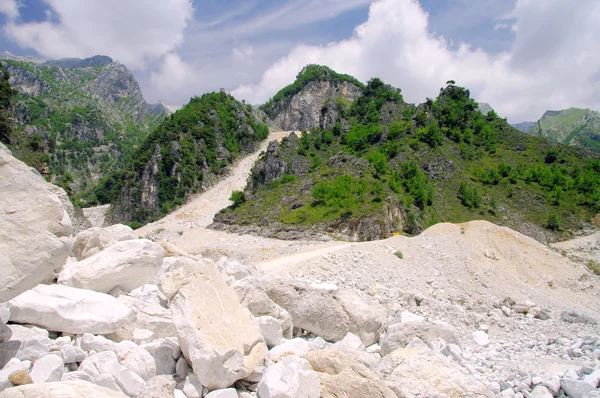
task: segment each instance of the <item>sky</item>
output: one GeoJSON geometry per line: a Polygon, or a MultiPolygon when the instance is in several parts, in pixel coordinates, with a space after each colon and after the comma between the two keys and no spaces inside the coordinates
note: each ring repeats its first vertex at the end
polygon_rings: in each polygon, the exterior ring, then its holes
{"type": "Polygon", "coordinates": [[[451,79],[470,90],[475,100],[488,103],[511,123],[539,119],[545,111],[575,107],[600,109],[600,0],[202,0],[0,0],[0,51],[51,59],[107,55],[127,66],[137,79],[148,102],[163,100],[172,105],[186,104],[190,97],[223,88],[238,98],[253,104],[263,103],[285,85],[290,84],[303,66],[311,62],[326,65],[341,73],[351,74],[364,82],[375,76],[401,89],[406,101],[417,103],[436,97],[444,83],[451,79]]]}

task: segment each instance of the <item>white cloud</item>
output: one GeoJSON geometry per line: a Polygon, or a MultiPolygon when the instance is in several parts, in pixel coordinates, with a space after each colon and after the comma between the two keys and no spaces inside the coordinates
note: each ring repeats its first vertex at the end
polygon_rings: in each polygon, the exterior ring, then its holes
{"type": "Polygon", "coordinates": [[[476,100],[490,102],[501,115],[508,116],[511,121],[536,120],[547,109],[557,109],[575,106],[600,109],[600,83],[598,78],[600,70],[600,54],[596,50],[600,45],[600,3],[594,0],[584,0],[573,4],[558,0],[519,0],[507,20],[514,21],[515,41],[511,51],[494,55],[461,43],[455,50],[441,37],[432,35],[429,28],[428,16],[415,0],[381,0],[371,4],[368,21],[357,27],[351,38],[325,46],[298,46],[266,70],[260,82],[255,85],[240,85],[233,94],[254,103],[263,102],[287,84],[291,83],[301,67],[309,63],[325,64],[341,72],[351,74],[364,81],[375,76],[402,89],[406,100],[413,102],[423,102],[426,97],[435,97],[446,80],[453,79],[470,89],[476,100]]]}
{"type": "Polygon", "coordinates": [[[237,61],[247,61],[251,59],[254,54],[254,50],[252,46],[240,46],[242,47],[237,47],[233,49],[232,54],[233,58],[237,61]]]}
{"type": "Polygon", "coordinates": [[[0,14],[5,14],[10,20],[17,18],[19,14],[18,7],[19,9],[19,5],[16,0],[0,0],[0,14]]]}
{"type": "MultiPolygon", "coordinates": [[[[50,58],[73,57],[84,57],[99,54],[108,55],[134,68],[143,68],[146,60],[161,57],[171,52],[183,42],[183,32],[193,14],[192,0],[167,0],[144,2],[137,0],[114,0],[92,1],[70,0],[44,0],[56,16],[41,22],[20,23],[10,22],[4,26],[4,33],[22,46],[34,49],[41,55],[50,58]]],[[[13,2],[6,0],[0,0],[0,12],[7,12],[2,7],[13,2]]]]}
{"type": "Polygon", "coordinates": [[[151,73],[150,79],[155,89],[161,92],[165,97],[162,98],[170,98],[173,93],[187,86],[194,85],[196,82],[196,74],[193,67],[185,62],[175,53],[168,53],[163,57],[161,66],[159,70],[151,73]]]}

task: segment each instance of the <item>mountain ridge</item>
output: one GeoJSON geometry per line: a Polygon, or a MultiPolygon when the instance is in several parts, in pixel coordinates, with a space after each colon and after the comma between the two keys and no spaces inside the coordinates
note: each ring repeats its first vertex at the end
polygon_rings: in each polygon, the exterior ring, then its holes
{"type": "Polygon", "coordinates": [[[245,192],[245,199],[216,215],[214,228],[249,233],[258,224],[264,236],[297,239],[315,232],[349,240],[372,240],[400,232],[415,234],[440,221],[461,222],[481,218],[514,228],[541,241],[556,240],[568,233],[579,234],[593,228],[590,222],[600,209],[600,177],[595,165],[599,157],[583,150],[554,145],[546,140],[525,135],[510,126],[490,110],[484,117],[467,89],[451,84],[441,90],[439,97],[418,105],[404,103],[400,91],[373,78],[343,116],[337,119],[330,130],[315,126],[300,137],[292,136],[278,144],[273,144],[257,162],[245,192]],[[590,186],[582,182],[582,178],[588,179],[590,186]]]}
{"type": "Polygon", "coordinates": [[[13,91],[12,100],[16,116],[16,125],[11,137],[7,141],[15,155],[67,190],[74,199],[94,200],[90,194],[99,178],[112,170],[116,170],[143,140],[156,123],[167,114],[167,110],[149,105],[144,99],[137,81],[125,66],[105,56],[97,56],[85,59],[72,59],[52,61],[32,61],[28,58],[11,56],[3,53],[3,67],[9,74],[13,91]]]}

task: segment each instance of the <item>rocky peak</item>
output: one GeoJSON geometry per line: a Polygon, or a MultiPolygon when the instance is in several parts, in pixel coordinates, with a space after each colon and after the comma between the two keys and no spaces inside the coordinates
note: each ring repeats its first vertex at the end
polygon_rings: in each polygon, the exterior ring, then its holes
{"type": "Polygon", "coordinates": [[[364,85],[351,76],[339,74],[327,67],[318,65],[307,65],[298,74],[295,82],[281,90],[261,108],[282,130],[309,130],[315,127],[331,129],[335,123],[339,121],[352,102],[361,95],[364,85]]]}
{"type": "Polygon", "coordinates": [[[107,56],[103,55],[95,55],[95,56],[83,59],[79,58],[65,58],[57,60],[50,60],[45,62],[40,65],[44,66],[58,66],[62,68],[76,68],[99,67],[106,66],[113,63],[113,59],[107,56]]]}

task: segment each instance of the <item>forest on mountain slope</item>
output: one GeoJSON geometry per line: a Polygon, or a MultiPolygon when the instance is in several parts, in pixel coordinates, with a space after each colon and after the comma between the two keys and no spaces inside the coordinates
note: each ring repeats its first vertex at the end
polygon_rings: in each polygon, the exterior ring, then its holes
{"type": "Polygon", "coordinates": [[[111,174],[101,179],[94,193],[100,203],[112,203],[111,218],[115,221],[129,222],[135,227],[167,214],[186,200],[191,193],[202,191],[228,172],[228,168],[239,156],[253,151],[259,143],[267,137],[269,131],[267,126],[258,122],[250,105],[245,105],[235,99],[230,95],[223,92],[206,94],[191,99],[189,103],[159,124],[122,170],[111,174]]]}
{"type": "Polygon", "coordinates": [[[596,154],[527,135],[511,127],[493,111],[483,115],[467,89],[451,84],[441,90],[438,97],[416,106],[404,102],[400,91],[375,78],[369,81],[363,92],[331,130],[315,129],[271,147],[256,164],[251,181],[243,194],[236,193],[237,203],[216,216],[216,226],[234,230],[255,224],[270,230],[274,236],[284,236],[288,230],[335,232],[361,239],[373,239],[399,232],[414,234],[440,221],[462,222],[474,219],[485,219],[514,228],[543,241],[552,240],[587,229],[600,210],[600,161],[596,154]]]}
{"type": "Polygon", "coordinates": [[[130,71],[122,65],[105,56],[98,56],[86,59],[72,59],[43,62],[27,62],[9,58],[2,60],[4,73],[12,83],[11,98],[13,115],[12,120],[12,129],[1,137],[2,142],[9,146],[15,156],[40,172],[49,180],[65,189],[74,203],[86,206],[96,203],[93,197],[94,186],[99,178],[121,168],[147,136],[149,131],[167,114],[163,111],[153,112],[142,96],[139,86],[130,71]]]}

